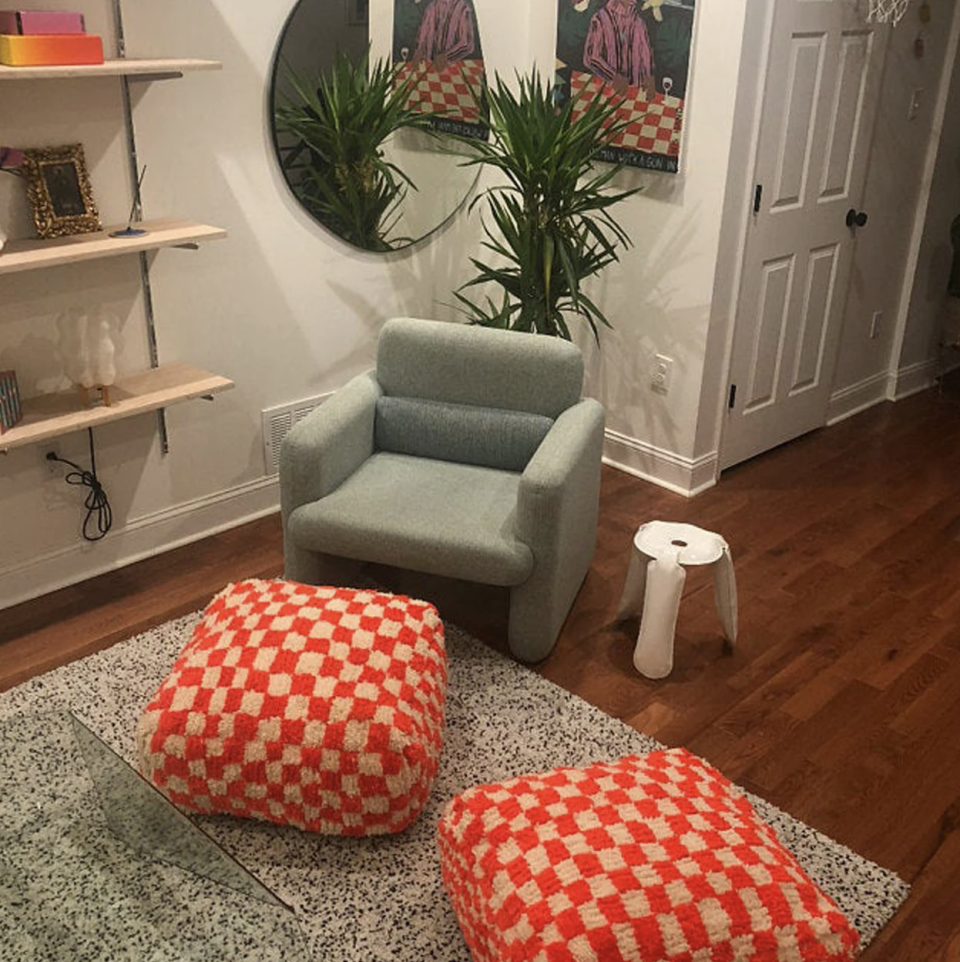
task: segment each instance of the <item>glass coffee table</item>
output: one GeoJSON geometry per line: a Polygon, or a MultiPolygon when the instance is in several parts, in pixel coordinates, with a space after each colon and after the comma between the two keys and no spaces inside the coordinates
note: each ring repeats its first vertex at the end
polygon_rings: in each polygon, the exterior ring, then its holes
{"type": "Polygon", "coordinates": [[[52,713],[17,717],[0,723],[0,958],[24,962],[95,962],[305,962],[309,956],[294,912],[269,891],[72,714],[52,713]]]}

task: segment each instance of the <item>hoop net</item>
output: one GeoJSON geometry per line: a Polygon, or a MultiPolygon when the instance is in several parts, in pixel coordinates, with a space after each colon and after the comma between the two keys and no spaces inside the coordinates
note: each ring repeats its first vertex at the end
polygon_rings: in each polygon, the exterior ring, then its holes
{"type": "Polygon", "coordinates": [[[880,23],[888,22],[895,26],[904,15],[910,0],[869,0],[869,6],[868,21],[880,23]]]}

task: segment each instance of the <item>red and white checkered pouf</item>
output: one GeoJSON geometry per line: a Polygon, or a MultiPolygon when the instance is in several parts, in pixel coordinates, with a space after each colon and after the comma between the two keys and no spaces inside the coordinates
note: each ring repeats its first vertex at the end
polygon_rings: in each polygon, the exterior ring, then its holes
{"type": "Polygon", "coordinates": [[[414,821],[425,803],[438,768],[444,721],[446,662],[442,622],[432,604],[374,591],[308,586],[289,582],[250,580],[227,586],[208,606],[191,639],[143,713],[136,731],[141,772],[178,807],[203,813],[223,813],[298,826],[304,830],[341,835],[369,835],[398,832],[414,821]]]}
{"type": "Polygon", "coordinates": [[[838,962],[855,958],[860,937],[829,898],[810,879],[737,789],[716,770],[681,748],[579,769],[567,768],[470,789],[448,803],[438,828],[443,880],[475,962],[585,962],[786,962],[838,962]]]}

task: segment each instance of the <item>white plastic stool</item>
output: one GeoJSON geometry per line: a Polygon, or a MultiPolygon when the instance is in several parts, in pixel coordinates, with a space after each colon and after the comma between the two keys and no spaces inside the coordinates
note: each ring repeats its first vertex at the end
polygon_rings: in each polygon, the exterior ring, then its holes
{"type": "Polygon", "coordinates": [[[722,537],[689,524],[654,521],[641,525],[635,536],[626,580],[619,606],[617,620],[621,621],[642,611],[641,623],[633,658],[634,665],[638,672],[652,679],[667,677],[672,669],[675,631],[681,596],[686,574],[683,566],[712,564],[714,572],[715,599],[725,637],[731,646],[735,643],[737,632],[737,601],[734,569],[729,547],[722,537]]]}

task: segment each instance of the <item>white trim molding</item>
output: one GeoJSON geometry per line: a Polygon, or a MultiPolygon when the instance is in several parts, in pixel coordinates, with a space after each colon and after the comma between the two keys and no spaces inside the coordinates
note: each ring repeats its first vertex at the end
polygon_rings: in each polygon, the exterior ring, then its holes
{"type": "Polygon", "coordinates": [[[829,398],[826,425],[833,425],[888,399],[889,375],[887,371],[882,371],[858,382],[834,392],[829,398]]]}
{"type": "Polygon", "coordinates": [[[899,400],[926,389],[932,386],[936,381],[938,363],[936,356],[900,368],[889,375],[887,397],[892,400],[899,400]]]}
{"type": "Polygon", "coordinates": [[[718,453],[714,451],[695,459],[688,458],[612,430],[607,429],[605,433],[604,454],[603,461],[608,465],[687,497],[691,497],[715,485],[718,471],[718,453]]]}
{"type": "Polygon", "coordinates": [[[276,476],[256,480],[141,517],[98,542],[81,542],[31,559],[26,563],[0,568],[0,609],[11,606],[202,539],[206,537],[279,511],[279,486],[276,476]]]}

